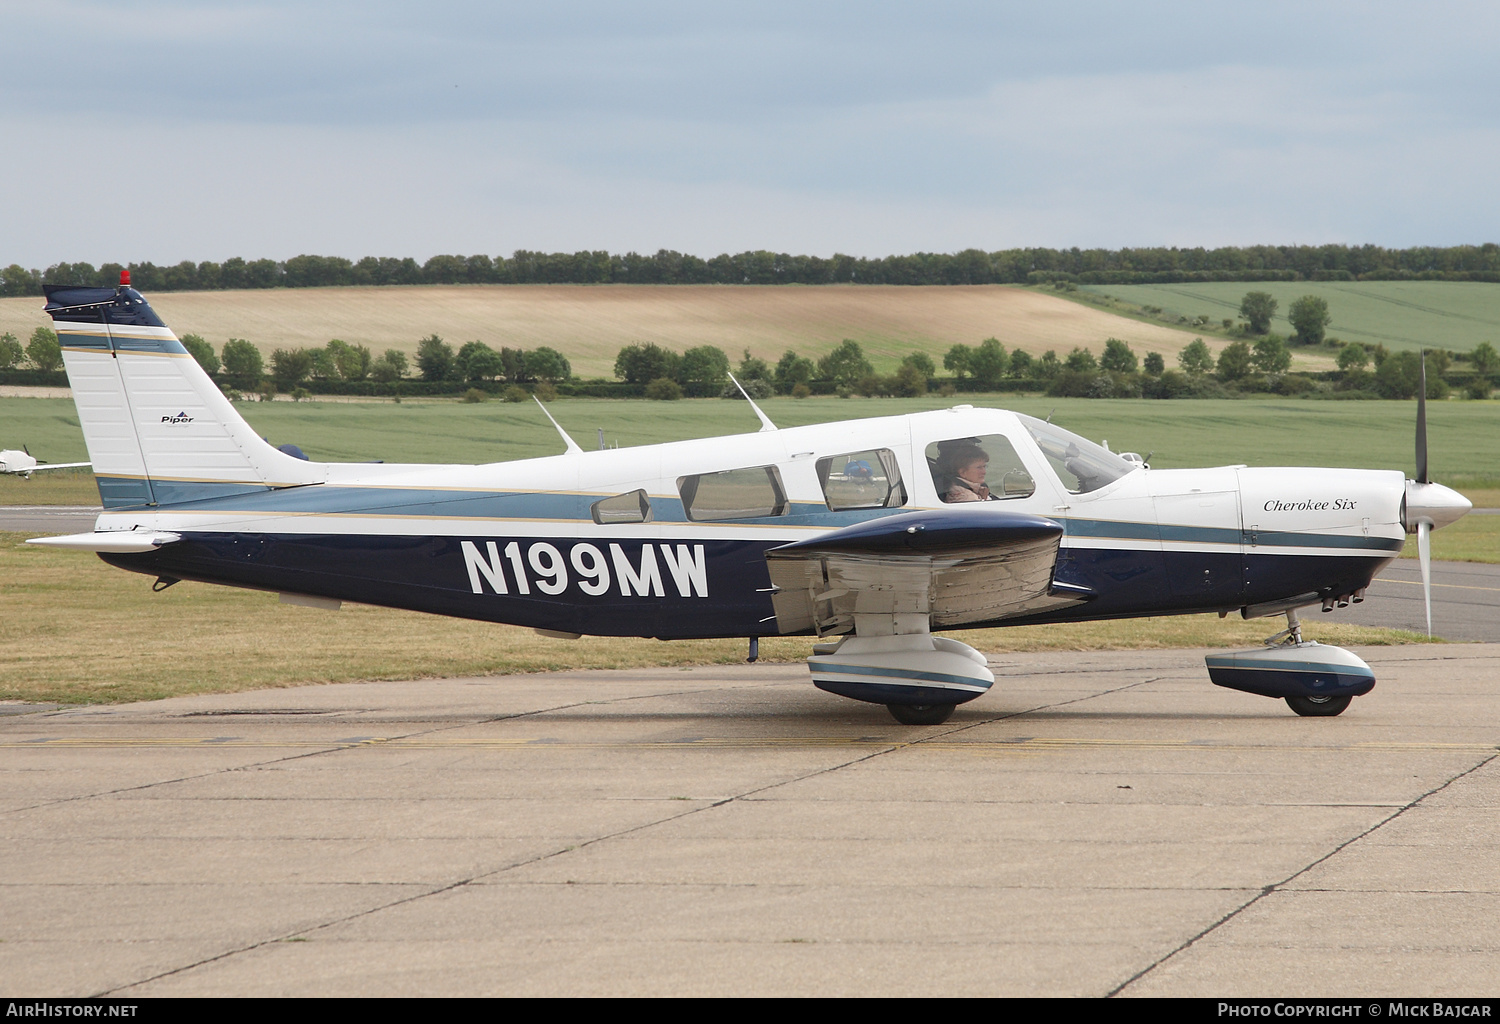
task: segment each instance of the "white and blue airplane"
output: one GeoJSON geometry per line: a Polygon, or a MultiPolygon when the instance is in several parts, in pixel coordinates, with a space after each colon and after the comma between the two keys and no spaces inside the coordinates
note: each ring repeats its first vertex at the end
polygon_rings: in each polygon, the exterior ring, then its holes
{"type": "Polygon", "coordinates": [[[0,475],[19,475],[29,480],[33,473],[52,470],[88,467],[92,464],[87,462],[58,464],[40,462],[24,445],[22,450],[0,450],[0,475]]]}
{"type": "Polygon", "coordinates": [[[1296,609],[1358,602],[1372,579],[1416,532],[1426,578],[1429,532],[1466,514],[1469,501],[1427,478],[1422,404],[1419,408],[1417,480],[1396,471],[1230,467],[1158,471],[1042,420],[1008,411],[969,407],[778,430],[752,401],[763,428],[752,434],[587,452],[566,436],[562,455],[474,466],[322,463],[285,453],[257,436],[135,289],[49,286],[45,291],[104,505],[93,532],[30,542],[96,552],[111,565],[156,577],[158,589],[186,579],[279,593],[286,602],[333,608],[347,601],[525,626],[549,636],[736,637],[756,642],[765,635],[816,635],[811,680],[825,691],[886,706],[904,724],[937,724],[994,683],[984,655],[936,630],[1209,612],[1287,616],[1289,627],[1259,650],[1209,657],[1209,676],[1218,684],[1285,700],[1299,715],[1334,716],[1375,685],[1372,671],[1352,652],[1302,641],[1296,609]]]}

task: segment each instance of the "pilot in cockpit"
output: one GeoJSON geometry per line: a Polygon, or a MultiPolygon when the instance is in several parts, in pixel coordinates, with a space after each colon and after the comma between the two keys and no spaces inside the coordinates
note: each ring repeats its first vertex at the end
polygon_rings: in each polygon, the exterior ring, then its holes
{"type": "Polygon", "coordinates": [[[976,445],[964,445],[948,448],[943,451],[938,467],[942,480],[948,485],[939,493],[943,501],[951,503],[994,500],[985,479],[990,459],[984,449],[976,445]]]}

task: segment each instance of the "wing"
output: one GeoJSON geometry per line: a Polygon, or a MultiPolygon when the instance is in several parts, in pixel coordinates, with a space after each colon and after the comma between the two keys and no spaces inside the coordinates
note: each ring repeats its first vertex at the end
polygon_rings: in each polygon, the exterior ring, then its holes
{"type": "Polygon", "coordinates": [[[933,629],[1000,620],[1079,602],[1094,595],[1089,590],[1052,581],[1063,525],[1051,519],[987,505],[972,505],[961,508],[929,510],[881,518],[766,551],[778,630],[783,633],[813,631],[820,635],[850,631],[856,614],[926,614],[933,629]]]}
{"type": "Polygon", "coordinates": [[[39,464],[33,467],[29,472],[39,472],[47,470],[63,469],[68,468],[79,468],[91,466],[91,462],[82,462],[78,463],[58,464],[39,464]]]}

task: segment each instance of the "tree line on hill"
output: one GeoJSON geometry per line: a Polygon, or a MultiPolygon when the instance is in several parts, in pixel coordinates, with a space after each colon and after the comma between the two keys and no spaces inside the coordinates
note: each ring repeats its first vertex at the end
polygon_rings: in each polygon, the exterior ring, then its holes
{"type": "Polygon", "coordinates": [[[668,250],[649,255],[600,251],[553,253],[519,250],[509,256],[437,255],[421,263],[412,258],[370,257],[359,259],[304,254],[286,260],[230,258],[221,262],[183,261],[174,265],[62,262],[39,271],[12,264],[0,270],[0,296],[40,295],[42,284],[116,285],[121,270],[130,270],[134,286],[145,292],[365,285],[468,284],[832,284],[947,285],[1056,283],[1116,284],[1212,281],[1385,280],[1455,280],[1500,282],[1500,245],[1488,244],[1397,249],[1368,245],[1091,249],[1024,248],[989,251],[970,249],[955,253],[920,253],[869,258],[836,254],[829,258],[757,250],[705,258],[668,250]]]}
{"type": "MultiPolygon", "coordinates": [[[[274,393],[403,393],[413,364],[404,351],[389,348],[377,359],[368,347],[333,338],[324,348],[276,348],[267,362],[253,343],[243,339],[229,339],[217,355],[206,339],[192,334],[182,336],[183,345],[205,371],[227,390],[274,393]]],[[[419,381],[430,386],[421,393],[450,394],[462,384],[503,382],[547,387],[572,378],[571,365],[561,353],[545,346],[529,351],[505,347],[497,350],[478,340],[463,344],[457,351],[435,333],[419,341],[414,365],[419,381]]]]}
{"type": "MultiPolygon", "coordinates": [[[[917,397],[936,389],[947,396],[958,392],[1037,391],[1060,397],[1119,398],[1209,398],[1261,393],[1314,397],[1410,399],[1419,389],[1421,355],[1332,339],[1287,339],[1267,330],[1254,341],[1238,338],[1215,355],[1201,337],[1184,347],[1170,369],[1161,353],[1148,352],[1143,359],[1122,339],[1108,338],[1100,355],[1081,345],[1061,357],[1052,349],[1037,357],[1020,348],[1008,351],[997,338],[952,346],[941,360],[948,377],[940,377],[933,359],[923,351],[907,354],[893,374],[878,374],[856,340],[846,339],[816,362],[789,349],[773,364],[746,351],[736,367],[717,346],[698,346],[679,354],[654,343],[631,344],[619,350],[613,371],[619,382],[576,380],[565,356],[549,348],[497,350],[475,340],[456,349],[435,334],[421,340],[410,381],[406,356],[394,349],[373,360],[368,348],[334,339],[323,349],[276,350],[265,368],[254,345],[236,338],[225,344],[221,359],[204,340],[188,334],[183,343],[203,367],[228,389],[257,390],[269,397],[276,393],[459,394],[477,402],[497,393],[515,402],[534,394],[548,401],[560,394],[671,400],[687,397],[751,397],[828,395],[917,397]],[[1320,344],[1337,353],[1337,372],[1291,373],[1293,344],[1320,344]]],[[[1488,398],[1500,363],[1500,353],[1487,341],[1469,353],[1427,352],[1428,398],[1446,398],[1452,385],[1462,386],[1469,398],[1488,398]]]]}
{"type": "MultiPolygon", "coordinates": [[[[534,394],[548,401],[560,394],[650,398],[721,397],[822,394],[914,397],[936,388],[946,395],[961,391],[1040,391],[1060,397],[1135,398],[1225,397],[1256,392],[1336,398],[1412,398],[1420,388],[1421,356],[1326,337],[1332,319],[1326,300],[1309,294],[1291,302],[1288,315],[1295,334],[1285,339],[1269,329],[1279,304],[1269,292],[1249,291],[1238,308],[1245,321],[1233,326],[1234,340],[1215,357],[1201,337],[1179,352],[1174,370],[1154,351],[1141,360],[1125,341],[1109,337],[1100,356],[1080,345],[1061,358],[1053,349],[1036,358],[1020,347],[1008,352],[996,337],[974,345],[954,344],[942,358],[950,377],[939,379],[933,358],[922,352],[909,353],[892,375],[877,374],[856,340],[846,339],[816,362],[790,349],[773,365],[745,350],[732,381],[728,356],[715,345],[696,346],[679,354],[654,343],[634,343],[619,350],[614,366],[616,381],[576,381],[567,357],[550,347],[498,350],[476,339],[455,349],[435,333],[418,341],[414,368],[403,351],[389,348],[377,359],[368,347],[333,338],[324,348],[277,348],[266,362],[253,342],[230,338],[217,354],[205,339],[189,333],[180,340],[190,354],[232,396],[252,390],[267,398],[284,391],[298,398],[314,393],[451,395],[463,390],[471,402],[497,391],[515,402],[534,394]],[[1292,346],[1322,347],[1336,354],[1337,372],[1330,374],[1291,373],[1292,346]]],[[[1428,397],[1445,398],[1451,385],[1462,386],[1469,398],[1488,398],[1500,355],[1487,341],[1468,353],[1428,351],[1428,397]]],[[[24,348],[12,334],[0,335],[0,383],[60,383],[61,350],[55,332],[38,326],[24,348]]]]}

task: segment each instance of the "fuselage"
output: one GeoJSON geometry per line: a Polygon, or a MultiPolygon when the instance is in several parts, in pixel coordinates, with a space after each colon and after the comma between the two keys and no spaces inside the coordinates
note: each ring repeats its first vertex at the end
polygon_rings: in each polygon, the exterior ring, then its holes
{"type": "Polygon", "coordinates": [[[967,625],[977,626],[1269,608],[1341,598],[1361,590],[1403,547],[1405,480],[1400,472],[1302,468],[1154,470],[1077,451],[1074,435],[1008,411],[960,406],[955,409],[475,466],[308,464],[301,485],[277,488],[154,480],[156,503],[106,509],[96,528],[170,531],[183,539],[152,552],[103,555],[111,564],[149,574],[516,624],[560,633],[681,638],[777,634],[765,551],[876,518],[939,507],[959,516],[979,504],[953,504],[943,461],[958,447],[982,447],[990,461],[989,502],[1052,519],[1064,527],[1053,578],[1091,597],[1068,607],[967,625]]]}

